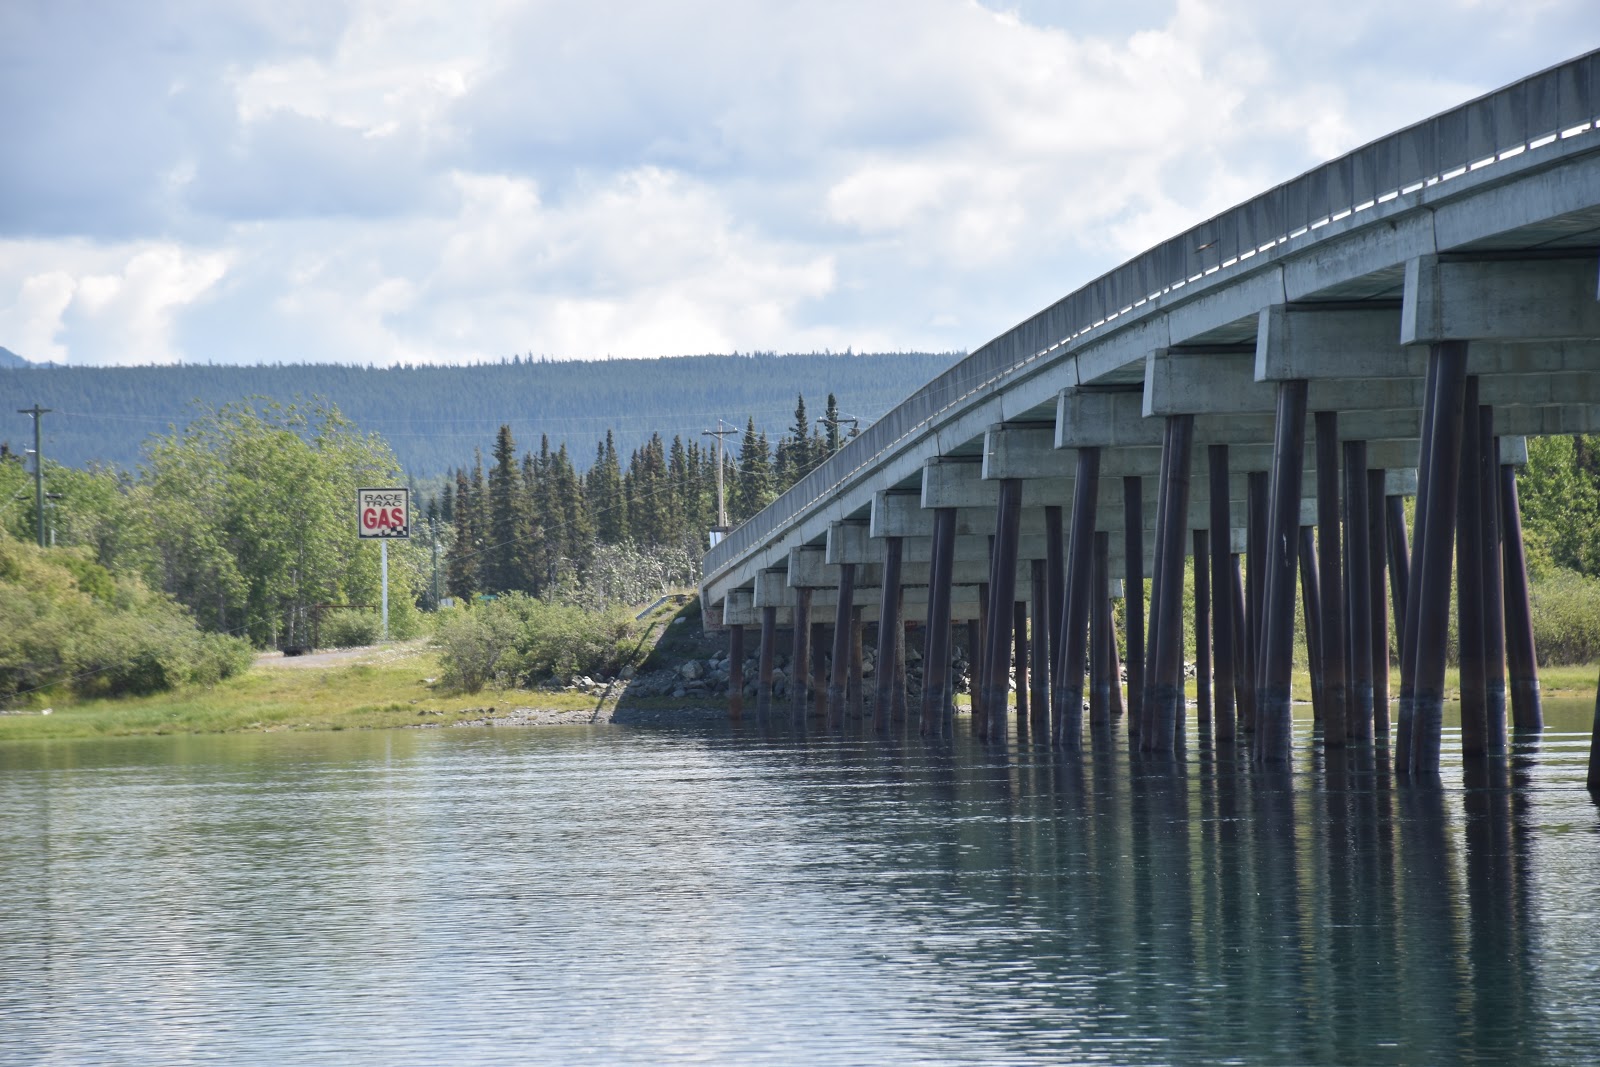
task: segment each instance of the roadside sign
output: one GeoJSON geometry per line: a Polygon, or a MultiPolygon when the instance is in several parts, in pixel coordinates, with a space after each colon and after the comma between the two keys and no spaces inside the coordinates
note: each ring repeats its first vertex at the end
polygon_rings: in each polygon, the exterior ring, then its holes
{"type": "Polygon", "coordinates": [[[360,488],[357,494],[357,515],[358,537],[362,539],[409,539],[410,532],[409,489],[403,488],[360,488]]]}

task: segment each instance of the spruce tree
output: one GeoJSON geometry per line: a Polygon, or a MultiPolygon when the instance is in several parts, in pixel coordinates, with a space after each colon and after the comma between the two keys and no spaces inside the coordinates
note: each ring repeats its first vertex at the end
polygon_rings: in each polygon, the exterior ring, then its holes
{"type": "Polygon", "coordinates": [[[487,591],[500,592],[525,589],[521,560],[525,547],[522,542],[528,528],[526,495],[518,469],[514,441],[509,425],[501,425],[494,452],[495,464],[489,475],[489,544],[486,550],[483,568],[483,586],[487,591]]]}

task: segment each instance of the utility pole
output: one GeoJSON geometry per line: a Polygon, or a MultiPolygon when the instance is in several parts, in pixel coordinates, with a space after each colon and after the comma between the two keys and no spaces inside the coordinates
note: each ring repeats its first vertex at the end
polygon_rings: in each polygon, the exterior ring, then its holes
{"type": "Polygon", "coordinates": [[[437,537],[438,521],[436,517],[430,517],[429,521],[431,541],[432,563],[432,580],[433,608],[437,612],[440,597],[439,589],[438,554],[439,545],[437,537]]]}
{"type": "Polygon", "coordinates": [[[33,419],[35,467],[37,535],[38,544],[41,548],[45,547],[45,532],[44,499],[42,468],[42,416],[53,409],[44,409],[36,403],[31,409],[17,409],[19,413],[31,415],[33,419]]]}
{"type": "Polygon", "coordinates": [[[732,427],[724,428],[723,420],[719,417],[717,430],[702,431],[702,436],[712,436],[717,439],[716,460],[717,510],[717,528],[723,532],[728,526],[725,504],[723,461],[723,439],[726,435],[737,433],[737,429],[732,427]]]}

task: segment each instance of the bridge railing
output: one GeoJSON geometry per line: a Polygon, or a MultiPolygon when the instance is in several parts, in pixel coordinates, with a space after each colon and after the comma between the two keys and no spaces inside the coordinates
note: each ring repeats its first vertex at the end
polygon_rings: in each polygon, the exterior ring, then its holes
{"type": "Polygon", "coordinates": [[[731,532],[704,556],[704,575],[712,577],[789,524],[842,483],[947,408],[1019,370],[1036,359],[1176,288],[1247,261],[1257,254],[1348,215],[1593,126],[1600,113],[1600,50],[1596,50],[1374,141],[1203,222],[1106,273],[988,343],[915,392],[794,485],[775,502],[731,532]]]}

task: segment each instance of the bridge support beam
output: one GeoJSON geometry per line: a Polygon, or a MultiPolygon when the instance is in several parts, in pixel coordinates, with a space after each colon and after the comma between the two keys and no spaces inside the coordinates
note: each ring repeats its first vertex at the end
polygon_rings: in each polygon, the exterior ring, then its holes
{"type": "Polygon", "coordinates": [[[924,667],[920,729],[923,736],[948,736],[950,699],[949,687],[951,610],[950,603],[951,586],[950,579],[953,564],[955,508],[936,509],[925,635],[924,667]]]}
{"type": "Polygon", "coordinates": [[[1254,733],[1259,727],[1259,676],[1262,660],[1263,617],[1265,602],[1266,556],[1268,540],[1270,486],[1268,472],[1251,470],[1247,477],[1247,534],[1245,559],[1246,629],[1247,636],[1245,657],[1249,681],[1246,700],[1241,702],[1245,729],[1254,733]]]}
{"type": "Polygon", "coordinates": [[[1494,433],[1494,412],[1491,406],[1483,405],[1478,410],[1479,432],[1475,476],[1482,492],[1481,509],[1482,535],[1480,560],[1482,565],[1484,693],[1489,749],[1492,754],[1503,754],[1507,749],[1507,698],[1505,676],[1505,642],[1503,574],[1500,546],[1500,515],[1499,442],[1494,433]]]}
{"type": "Polygon", "coordinates": [[[1256,755],[1264,763],[1287,763],[1291,757],[1292,735],[1290,692],[1294,630],[1293,608],[1296,571],[1295,535],[1299,524],[1300,480],[1304,449],[1307,384],[1303,379],[1278,383],[1275,441],[1267,544],[1263,569],[1265,616],[1262,621],[1261,660],[1257,668],[1257,722],[1256,755]]]}
{"type": "Polygon", "coordinates": [[[1097,447],[1078,450],[1066,599],[1062,609],[1063,626],[1054,687],[1054,704],[1059,710],[1054,731],[1054,744],[1069,748],[1079,748],[1082,740],[1084,675],[1086,655],[1085,642],[1091,596],[1093,543],[1096,520],[1100,451],[1097,447]]]}
{"type": "Polygon", "coordinates": [[[1253,657],[1249,651],[1247,607],[1243,573],[1239,553],[1230,553],[1229,578],[1232,606],[1233,641],[1235,652],[1235,695],[1239,726],[1247,732],[1253,729],[1254,690],[1253,657]]]}
{"type": "Polygon", "coordinates": [[[1469,375],[1465,384],[1461,454],[1457,484],[1455,557],[1457,572],[1456,598],[1462,757],[1482,757],[1489,751],[1488,720],[1485,700],[1486,678],[1484,655],[1483,573],[1482,496],[1478,475],[1478,454],[1480,450],[1479,379],[1469,375]]]}
{"type": "Polygon", "coordinates": [[[1192,532],[1193,545],[1194,619],[1196,647],[1197,721],[1200,731],[1207,736],[1213,733],[1212,708],[1211,618],[1209,570],[1208,565],[1210,554],[1208,530],[1197,529],[1192,532]]]}
{"type": "Polygon", "coordinates": [[[1430,365],[1435,365],[1433,419],[1426,429],[1423,447],[1430,470],[1425,501],[1419,496],[1418,513],[1428,516],[1418,524],[1423,533],[1414,568],[1420,573],[1417,613],[1415,685],[1410,770],[1417,776],[1435,776],[1439,770],[1446,661],[1446,617],[1449,610],[1452,542],[1455,522],[1466,386],[1466,342],[1444,341],[1430,345],[1430,365]]]}
{"type": "Polygon", "coordinates": [[[1143,564],[1144,550],[1142,477],[1126,475],[1123,479],[1124,501],[1124,618],[1126,630],[1127,696],[1128,728],[1130,746],[1140,736],[1144,713],[1145,605],[1143,564]]]}
{"type": "MultiPolygon", "coordinates": [[[[1029,734],[1038,742],[1049,743],[1050,701],[1050,681],[1049,660],[1050,640],[1047,560],[1033,559],[1030,564],[1031,608],[1031,641],[1030,702],[1028,718],[1029,734]]],[[[1022,728],[1022,718],[1019,706],[1019,736],[1022,728]]]]}
{"type": "Polygon", "coordinates": [[[792,631],[793,635],[793,646],[789,675],[792,715],[797,724],[805,722],[809,695],[807,672],[811,628],[810,615],[812,591],[809,587],[797,587],[793,590],[794,606],[792,631]]]}
{"type": "Polygon", "coordinates": [[[856,564],[841,564],[833,635],[831,675],[828,685],[827,704],[828,722],[833,726],[843,726],[852,644],[852,630],[854,587],[856,564]]]}
{"type": "MultiPolygon", "coordinates": [[[[1008,680],[1010,661],[1012,657],[1014,611],[1022,498],[1022,480],[1006,479],[1001,482],[997,508],[988,628],[986,636],[980,736],[992,739],[1003,739],[1006,734],[1010,686],[1008,680]]],[[[1019,675],[1019,692],[1023,681],[1019,675]]]]}
{"type": "MultiPolygon", "coordinates": [[[[1046,625],[1040,638],[1046,645],[1045,660],[1048,666],[1042,679],[1048,691],[1052,691],[1053,674],[1058,656],[1063,619],[1062,612],[1066,594],[1065,561],[1065,539],[1062,506],[1048,504],[1045,508],[1046,535],[1045,550],[1046,574],[1046,625]]],[[[1051,718],[1050,705],[1047,699],[1044,711],[1046,719],[1051,718]]]]}
{"type": "MultiPolygon", "coordinates": [[[[1398,664],[1404,674],[1404,659],[1406,644],[1407,595],[1410,582],[1410,560],[1403,497],[1388,494],[1385,498],[1386,526],[1385,530],[1388,554],[1390,604],[1393,620],[1398,664]]],[[[1390,731],[1386,728],[1380,736],[1387,737],[1390,731]]]]}
{"type": "Polygon", "coordinates": [[[728,627],[729,680],[728,699],[729,720],[737,722],[743,719],[743,696],[744,678],[743,671],[745,626],[737,624],[728,627]]]}
{"type": "Polygon", "coordinates": [[[1386,520],[1384,503],[1386,470],[1371,469],[1367,472],[1368,519],[1366,535],[1368,548],[1368,590],[1370,653],[1372,684],[1372,724],[1370,738],[1387,743],[1389,735],[1389,642],[1390,634],[1385,593],[1387,546],[1386,520]]]}
{"type": "Polygon", "coordinates": [[[758,667],[757,718],[764,721],[770,714],[773,691],[773,675],[775,654],[777,609],[774,605],[761,608],[761,623],[758,667]]]}
{"type": "MultiPolygon", "coordinates": [[[[1213,662],[1214,670],[1213,701],[1215,717],[1214,736],[1218,742],[1231,741],[1235,736],[1235,663],[1233,610],[1229,564],[1231,533],[1231,518],[1226,503],[1226,493],[1218,493],[1219,486],[1226,486],[1229,475],[1229,448],[1225,443],[1208,447],[1209,476],[1211,489],[1210,527],[1213,662]]],[[[1202,563],[1196,558],[1197,573],[1202,563]]]]}
{"type": "Polygon", "coordinates": [[[1315,415],[1317,470],[1317,488],[1318,582],[1321,594],[1321,610],[1318,637],[1321,653],[1324,691],[1322,728],[1324,746],[1343,747],[1347,737],[1349,676],[1346,654],[1345,607],[1341,569],[1339,440],[1337,411],[1317,411],[1315,415]]]}
{"type": "MultiPolygon", "coordinates": [[[[1429,445],[1436,416],[1436,391],[1440,362],[1430,353],[1425,375],[1424,404],[1421,424],[1422,438],[1418,460],[1418,488],[1410,557],[1405,560],[1406,576],[1400,646],[1401,679],[1395,753],[1395,764],[1398,773],[1409,774],[1411,770],[1415,720],[1420,592],[1422,575],[1421,547],[1430,518],[1435,472],[1433,451],[1429,445]]],[[[1403,518],[1400,527],[1403,536],[1403,518]]]]}
{"type": "Polygon", "coordinates": [[[1314,722],[1320,727],[1326,724],[1327,686],[1321,631],[1323,606],[1318,555],[1316,544],[1316,528],[1312,525],[1300,525],[1298,545],[1302,610],[1306,635],[1307,657],[1312,696],[1314,722]]]}
{"type": "Polygon", "coordinates": [[[1542,703],[1533,636],[1525,551],[1523,542],[1515,466],[1502,462],[1500,469],[1500,516],[1503,533],[1504,611],[1510,699],[1514,725],[1517,730],[1543,731],[1542,703]]]}
{"type": "Polygon", "coordinates": [[[1167,417],[1167,455],[1159,505],[1157,564],[1151,611],[1155,624],[1149,657],[1147,701],[1153,706],[1154,716],[1147,714],[1146,721],[1152,725],[1152,735],[1143,742],[1147,749],[1161,753],[1171,752],[1181,745],[1184,703],[1182,641],[1182,595],[1184,560],[1184,528],[1188,508],[1194,416],[1182,414],[1167,417]]]}
{"type": "Polygon", "coordinates": [[[888,537],[884,543],[884,559],[875,671],[874,717],[878,730],[887,730],[897,698],[895,687],[902,684],[895,667],[902,653],[904,638],[902,619],[901,566],[903,551],[903,537],[888,537]]]}
{"type": "MultiPolygon", "coordinates": [[[[1015,600],[1012,606],[1013,660],[1012,668],[1015,682],[1018,739],[1027,737],[1030,708],[1030,644],[1028,626],[1028,606],[1026,600],[1015,600]]],[[[996,737],[1004,740],[1004,729],[996,737]]]]}
{"type": "Polygon", "coordinates": [[[1344,585],[1348,640],[1346,706],[1346,741],[1369,743],[1373,735],[1374,668],[1372,630],[1369,523],[1369,503],[1366,441],[1345,441],[1343,447],[1345,513],[1344,546],[1344,585]]]}
{"type": "Polygon", "coordinates": [[[1090,726],[1096,740],[1109,733],[1111,724],[1112,692],[1117,683],[1113,670],[1115,655],[1110,643],[1115,642],[1110,607],[1109,555],[1109,533],[1097,531],[1093,535],[1092,586],[1089,602],[1089,626],[1090,726]]]}

